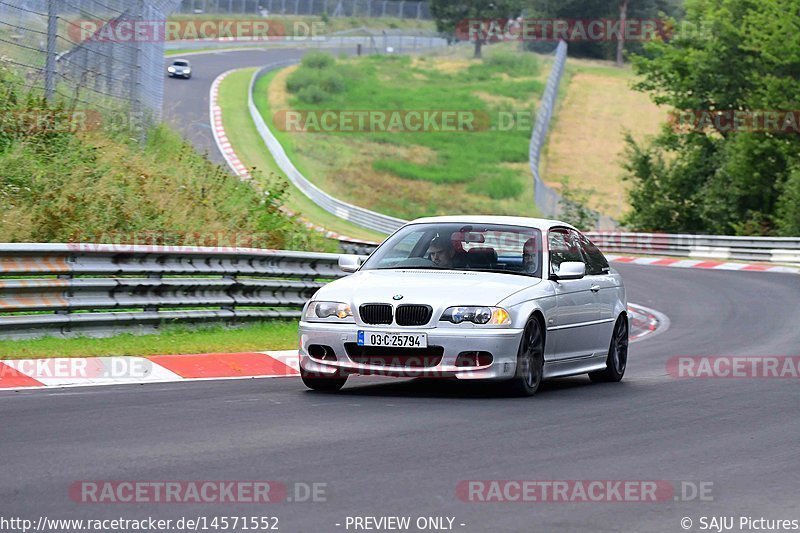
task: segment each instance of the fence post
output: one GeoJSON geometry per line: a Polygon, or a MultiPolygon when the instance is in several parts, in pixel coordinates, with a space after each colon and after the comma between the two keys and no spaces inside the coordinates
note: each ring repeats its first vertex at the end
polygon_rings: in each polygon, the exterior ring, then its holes
{"type": "Polygon", "coordinates": [[[401,20],[404,19],[404,8],[405,0],[401,0],[399,3],[399,9],[398,7],[399,12],[399,16],[401,20]]]}
{"type": "Polygon", "coordinates": [[[47,51],[45,73],[45,94],[48,101],[52,101],[55,93],[56,79],[56,54],[57,24],[58,15],[57,10],[57,0],[48,0],[48,12],[47,51]]]}
{"type": "MultiPolygon", "coordinates": [[[[132,89],[132,95],[131,110],[134,116],[138,117],[142,116],[143,108],[143,67],[142,63],[143,57],[143,40],[141,34],[134,34],[134,81],[132,89]]],[[[142,21],[144,18],[144,0],[134,0],[135,4],[134,13],[134,21],[142,21]]],[[[143,129],[140,140],[143,143],[145,133],[143,129]]]]}

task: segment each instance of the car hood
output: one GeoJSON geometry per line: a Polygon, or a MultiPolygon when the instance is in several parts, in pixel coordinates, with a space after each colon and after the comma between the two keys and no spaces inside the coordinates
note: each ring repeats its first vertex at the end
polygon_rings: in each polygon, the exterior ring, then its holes
{"type": "Polygon", "coordinates": [[[315,295],[314,300],[341,301],[357,306],[366,303],[427,304],[435,308],[459,305],[493,306],[517,292],[541,283],[540,279],[526,276],[495,273],[411,269],[407,270],[391,269],[393,270],[372,270],[362,271],[324,286],[315,295]],[[397,300],[392,299],[399,294],[403,299],[397,300]]]}

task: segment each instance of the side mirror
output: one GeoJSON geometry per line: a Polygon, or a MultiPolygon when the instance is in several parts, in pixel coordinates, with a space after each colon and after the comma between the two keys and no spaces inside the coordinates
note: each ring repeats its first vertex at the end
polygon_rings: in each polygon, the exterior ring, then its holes
{"type": "Polygon", "coordinates": [[[582,262],[562,262],[560,266],[558,273],[551,276],[551,279],[560,280],[573,280],[582,279],[586,274],[586,265],[582,262]]]}
{"type": "Polygon", "coordinates": [[[364,259],[362,256],[346,254],[344,255],[340,255],[338,261],[339,268],[344,272],[349,273],[353,273],[357,271],[363,263],[364,259]]]}

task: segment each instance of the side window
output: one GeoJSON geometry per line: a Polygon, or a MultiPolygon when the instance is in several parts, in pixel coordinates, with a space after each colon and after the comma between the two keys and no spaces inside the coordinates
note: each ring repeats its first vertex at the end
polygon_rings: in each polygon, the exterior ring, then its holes
{"type": "Polygon", "coordinates": [[[575,232],[567,229],[554,229],[549,232],[548,238],[550,263],[552,272],[556,274],[559,270],[562,262],[580,262],[585,263],[578,236],[575,232]]]}
{"type": "Polygon", "coordinates": [[[609,272],[609,265],[602,253],[588,238],[583,235],[580,235],[580,240],[583,251],[587,259],[587,275],[601,275],[609,272]]]}

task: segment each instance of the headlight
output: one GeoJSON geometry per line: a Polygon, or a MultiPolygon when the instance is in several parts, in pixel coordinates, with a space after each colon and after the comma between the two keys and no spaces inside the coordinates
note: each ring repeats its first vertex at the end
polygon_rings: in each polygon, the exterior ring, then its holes
{"type": "Polygon", "coordinates": [[[187,73],[191,73],[191,68],[186,68],[185,70],[184,68],[184,73],[189,74],[187,73]]]}
{"type": "Polygon", "coordinates": [[[441,320],[459,324],[463,322],[469,322],[481,325],[509,325],[511,322],[509,313],[505,309],[497,307],[485,307],[461,306],[447,308],[443,314],[441,320]]]}
{"type": "Polygon", "coordinates": [[[169,68],[168,66],[168,72],[173,73],[177,70],[175,68],[170,66],[169,68]]]}
{"type": "Polygon", "coordinates": [[[346,320],[353,321],[351,308],[349,304],[338,302],[331,302],[319,301],[317,302],[311,302],[308,306],[304,318],[314,320],[337,318],[341,320],[346,320]]]}

